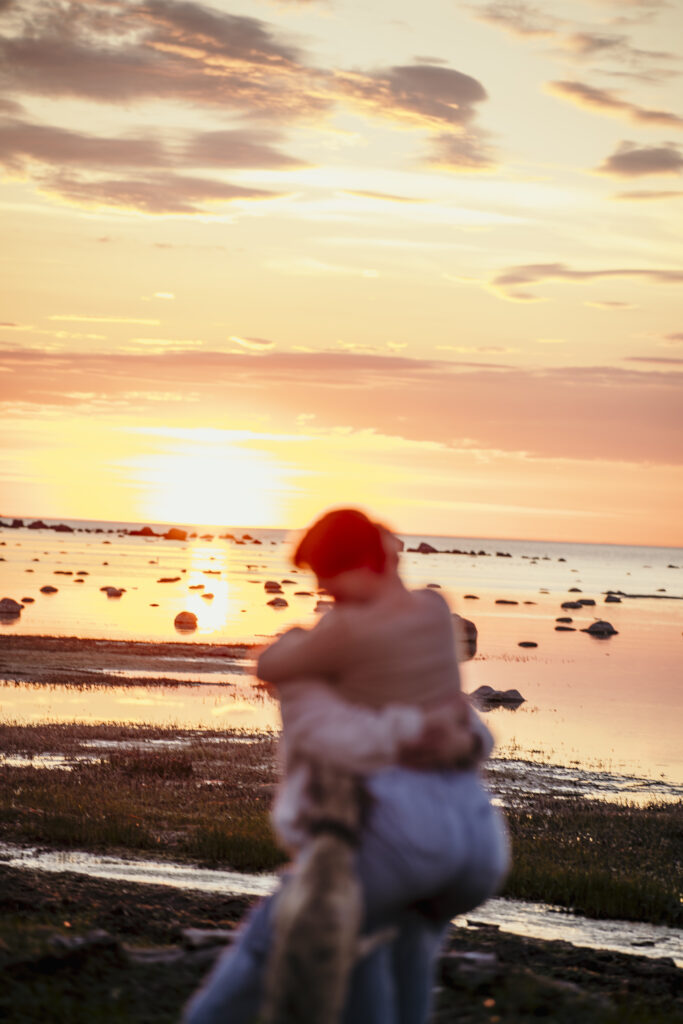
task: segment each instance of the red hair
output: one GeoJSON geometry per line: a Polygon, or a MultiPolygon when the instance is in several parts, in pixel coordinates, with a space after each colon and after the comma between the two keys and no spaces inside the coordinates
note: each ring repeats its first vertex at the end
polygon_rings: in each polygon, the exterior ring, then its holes
{"type": "Polygon", "coordinates": [[[377,573],[382,573],[386,562],[386,553],[383,542],[383,528],[373,522],[361,511],[354,509],[338,509],[325,514],[308,529],[299,543],[293,557],[294,564],[298,567],[309,567],[319,578],[329,579],[345,571],[360,568],[368,568],[377,573]]]}

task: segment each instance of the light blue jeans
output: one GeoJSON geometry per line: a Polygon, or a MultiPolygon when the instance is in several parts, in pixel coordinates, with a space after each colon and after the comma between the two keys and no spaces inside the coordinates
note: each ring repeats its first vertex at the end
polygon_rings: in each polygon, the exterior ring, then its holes
{"type": "MultiPolygon", "coordinates": [[[[357,964],[352,977],[343,1024],[424,1024],[429,1014],[436,958],[450,919],[477,906],[497,890],[508,868],[508,844],[502,820],[475,772],[421,772],[395,767],[376,774],[367,781],[374,802],[360,844],[357,865],[366,907],[365,931],[392,924],[399,929],[395,940],[382,946],[357,964]],[[420,902],[439,894],[427,914],[420,902]]],[[[224,953],[185,1009],[184,1024],[250,1024],[258,1014],[270,939],[273,896],[260,903],[245,922],[234,945],[224,953]]]]}

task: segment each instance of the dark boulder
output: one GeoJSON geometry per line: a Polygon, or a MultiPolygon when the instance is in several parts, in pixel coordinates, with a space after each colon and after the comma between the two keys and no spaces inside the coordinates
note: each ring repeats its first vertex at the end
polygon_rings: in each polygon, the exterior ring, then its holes
{"type": "Polygon", "coordinates": [[[288,607],[288,603],[286,599],[281,597],[276,597],[271,600],[267,602],[268,605],[275,608],[288,607]]]}
{"type": "Polygon", "coordinates": [[[175,628],[180,631],[192,631],[196,629],[197,625],[197,617],[193,612],[187,611],[182,611],[176,615],[174,622],[175,628]]]}
{"type": "Polygon", "coordinates": [[[503,706],[515,708],[526,700],[517,689],[501,690],[497,690],[487,685],[482,685],[473,692],[469,696],[473,703],[482,708],[491,708],[497,706],[503,706]]]}
{"type": "Polygon", "coordinates": [[[136,530],[132,530],[128,531],[128,535],[132,536],[155,537],[162,536],[154,532],[149,526],[145,526],[140,529],[136,530]]]}
{"type": "Polygon", "coordinates": [[[598,620],[585,629],[581,630],[593,636],[601,638],[606,638],[618,634],[618,632],[609,622],[602,620],[598,620]]]}
{"type": "Polygon", "coordinates": [[[42,520],[38,520],[33,522],[28,525],[28,529],[48,529],[47,525],[42,520]]]}
{"type": "Polygon", "coordinates": [[[580,609],[584,606],[580,602],[576,601],[568,601],[562,603],[561,606],[562,609],[580,609]]]}
{"type": "Polygon", "coordinates": [[[605,598],[605,603],[621,603],[621,598],[614,594],[608,593],[605,598]]]}
{"type": "Polygon", "coordinates": [[[6,597],[0,600],[0,618],[7,619],[11,619],[19,617],[24,605],[10,598],[6,597]]]}
{"type": "Polygon", "coordinates": [[[187,538],[187,531],[181,529],[175,528],[170,528],[163,536],[164,539],[169,540],[185,541],[187,538]]]}
{"type": "Polygon", "coordinates": [[[46,585],[40,588],[40,592],[46,594],[52,594],[58,592],[58,588],[51,585],[46,585]]]}
{"type": "Polygon", "coordinates": [[[519,647],[528,648],[534,648],[538,647],[538,643],[531,641],[522,641],[517,643],[519,647]]]}

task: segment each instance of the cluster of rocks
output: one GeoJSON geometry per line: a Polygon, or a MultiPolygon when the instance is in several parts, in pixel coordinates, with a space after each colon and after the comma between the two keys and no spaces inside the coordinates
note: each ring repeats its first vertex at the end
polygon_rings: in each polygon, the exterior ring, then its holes
{"type": "Polygon", "coordinates": [[[525,699],[517,689],[499,690],[487,685],[482,685],[468,695],[473,704],[483,710],[489,710],[496,707],[503,706],[515,709],[525,702],[525,699]]]}
{"type": "Polygon", "coordinates": [[[63,523],[48,525],[41,520],[37,520],[27,523],[24,520],[15,518],[10,522],[5,522],[0,520],[0,528],[17,529],[27,528],[32,530],[43,529],[64,533],[72,533],[76,530],[67,524],[63,523]]]}
{"type": "MultiPolygon", "coordinates": [[[[491,553],[484,550],[477,551],[473,549],[468,551],[460,549],[438,549],[427,542],[423,541],[416,547],[407,549],[409,553],[430,554],[451,554],[474,557],[491,557],[491,553]]],[[[495,553],[496,557],[513,557],[510,553],[506,552],[496,551],[495,553]]]]}
{"type": "MultiPolygon", "coordinates": [[[[199,539],[210,541],[216,539],[213,533],[200,534],[176,527],[169,528],[164,532],[155,532],[151,527],[147,526],[137,529],[93,527],[73,527],[64,523],[48,524],[41,520],[26,522],[18,517],[8,521],[0,520],[0,528],[13,529],[50,530],[56,532],[71,533],[112,534],[120,536],[137,536],[175,541],[185,541],[189,539],[199,539]]],[[[247,533],[239,537],[231,533],[218,534],[218,539],[232,541],[239,545],[247,544],[262,545],[263,542],[247,533]]],[[[275,540],[270,543],[275,544],[275,540]]]]}
{"type": "Polygon", "coordinates": [[[270,607],[277,608],[281,608],[288,607],[288,602],[283,595],[284,593],[282,585],[279,581],[269,580],[264,583],[264,592],[272,598],[266,602],[270,607]]]}
{"type": "MultiPolygon", "coordinates": [[[[489,552],[484,550],[446,549],[438,549],[426,541],[422,541],[417,547],[409,548],[406,550],[411,553],[428,554],[451,554],[470,557],[487,557],[512,558],[512,553],[504,551],[489,552]]],[[[521,555],[520,558],[534,562],[538,562],[539,560],[552,561],[550,555],[521,555]]],[[[566,562],[565,557],[558,557],[557,562],[566,562]]]]}

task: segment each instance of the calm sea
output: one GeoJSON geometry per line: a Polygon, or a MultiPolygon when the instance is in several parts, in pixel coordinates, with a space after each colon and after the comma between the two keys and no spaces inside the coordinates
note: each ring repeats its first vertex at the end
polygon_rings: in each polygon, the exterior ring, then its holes
{"type": "MultiPolygon", "coordinates": [[[[505,755],[635,774],[641,778],[683,782],[683,751],[679,736],[682,709],[683,549],[427,536],[405,536],[407,549],[427,540],[439,553],[403,553],[403,573],[411,586],[438,585],[455,610],[477,622],[480,653],[464,670],[464,688],[470,692],[484,683],[498,689],[518,688],[527,701],[516,711],[496,710],[487,716],[505,755]],[[608,618],[618,634],[601,641],[581,631],[597,618],[608,618]],[[574,597],[597,602],[576,611],[563,611],[560,604],[574,597]],[[557,632],[555,619],[569,615],[576,632],[557,632]],[[607,589],[633,595],[605,605],[607,589]],[[536,648],[519,647],[520,642],[535,642],[536,648]]],[[[4,529],[0,533],[0,597],[33,598],[17,620],[0,624],[1,633],[41,634],[129,640],[262,643],[293,623],[312,624],[317,601],[311,577],[290,567],[291,538],[285,531],[201,526],[201,536],[183,542],[130,536],[122,532],[140,524],[65,520],[76,532],[4,529]],[[197,614],[199,626],[193,634],[178,634],[173,619],[183,609],[197,614]],[[287,607],[273,609],[263,588],[266,580],[280,581],[287,607]],[[101,587],[124,587],[121,598],[109,598],[101,587]],[[58,588],[54,594],[40,592],[45,584],[58,588]],[[236,539],[218,539],[228,531],[236,539]]],[[[152,688],[123,689],[120,695],[89,693],[20,688],[0,685],[0,717],[37,720],[42,717],[177,722],[191,725],[240,724],[252,727],[277,727],[277,706],[214,669],[196,678],[206,685],[166,694],[152,688]]],[[[149,524],[156,533],[168,528],[162,524],[149,524]]]]}

